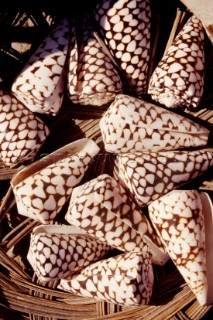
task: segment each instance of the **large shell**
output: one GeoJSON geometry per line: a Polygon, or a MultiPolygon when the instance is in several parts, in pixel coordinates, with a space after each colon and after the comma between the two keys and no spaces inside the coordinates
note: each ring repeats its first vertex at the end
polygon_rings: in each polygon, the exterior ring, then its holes
{"type": "Polygon", "coordinates": [[[167,150],[173,150],[183,148],[202,146],[207,144],[209,134],[209,130],[192,120],[171,111],[128,95],[118,94],[100,120],[100,128],[105,148],[108,152],[117,153],[123,153],[148,150],[152,151],[167,150]]]}
{"type": "Polygon", "coordinates": [[[12,188],[16,199],[17,207],[19,214],[26,216],[45,224],[54,219],[59,211],[60,211],[70,196],[74,187],[79,184],[92,161],[99,151],[99,148],[93,140],[88,138],[84,138],[66,145],[47,156],[33,163],[16,174],[11,181],[12,188]]]}
{"type": "Polygon", "coordinates": [[[201,21],[194,15],[189,18],[187,22],[175,39],[159,63],[151,76],[148,89],[148,93],[151,94],[152,99],[168,107],[186,106],[187,107],[197,107],[202,97],[204,86],[204,64],[205,60],[204,47],[204,30],[201,21]]]}
{"type": "Polygon", "coordinates": [[[100,259],[110,251],[110,246],[94,238],[72,226],[58,225],[42,225],[34,228],[31,234],[29,252],[28,250],[27,258],[40,281],[44,282],[64,278],[74,272],[76,272],[94,262],[100,259]]]}
{"type": "Polygon", "coordinates": [[[116,182],[116,180],[107,174],[103,174],[95,178],[74,189],[72,194],[67,212],[65,218],[69,223],[88,232],[90,234],[96,237],[114,247],[122,251],[148,251],[146,243],[147,243],[151,250],[153,262],[157,264],[162,265],[168,261],[169,257],[163,250],[162,244],[158,242],[150,224],[146,217],[129,197],[121,185],[116,182]]]}
{"type": "Polygon", "coordinates": [[[147,83],[148,65],[150,58],[150,40],[151,18],[150,0],[116,0],[118,1],[110,0],[103,0],[97,4],[95,8],[95,16],[98,32],[99,30],[105,43],[115,59],[118,65],[125,75],[131,85],[135,90],[138,97],[147,92],[147,83]]]}
{"type": "Polygon", "coordinates": [[[14,97],[10,94],[0,89],[0,156],[2,161],[8,166],[20,163],[26,160],[33,160],[41,146],[49,134],[49,129],[45,124],[40,118],[36,116],[14,97]]]}
{"type": "Polygon", "coordinates": [[[129,190],[133,198],[140,207],[145,206],[172,190],[181,186],[197,177],[207,170],[211,166],[213,166],[213,149],[202,149],[204,150],[188,151],[141,152],[121,154],[117,155],[115,162],[115,173],[120,182],[129,190]]]}
{"type": "Polygon", "coordinates": [[[12,86],[12,91],[17,98],[19,100],[29,109],[34,112],[45,114],[56,115],[60,108],[63,100],[65,84],[64,73],[64,67],[68,50],[69,34],[69,24],[67,19],[63,19],[51,32],[31,57],[23,69],[16,78],[12,86]]]}
{"type": "Polygon", "coordinates": [[[149,303],[153,289],[154,278],[152,266],[149,255],[148,253],[141,253],[129,252],[131,253],[126,253],[100,261],[90,265],[77,274],[72,276],[68,279],[61,279],[58,288],[81,296],[89,297],[108,302],[124,306],[145,305],[149,303]]]}
{"type": "Polygon", "coordinates": [[[90,20],[88,18],[84,23],[81,38],[78,31],[78,35],[81,40],[79,45],[77,45],[76,31],[74,25],[71,29],[69,50],[68,57],[67,93],[70,99],[75,104],[100,106],[105,104],[114,99],[116,94],[122,92],[122,83],[119,75],[113,64],[101,47],[94,35],[94,28],[90,20]]]}
{"type": "Polygon", "coordinates": [[[212,287],[213,289],[212,266],[212,258],[213,254],[212,243],[213,210],[211,200],[207,193],[200,193],[196,190],[175,190],[153,202],[148,207],[149,215],[157,231],[161,237],[172,259],[185,280],[195,295],[200,305],[212,304],[213,300],[212,287]]]}

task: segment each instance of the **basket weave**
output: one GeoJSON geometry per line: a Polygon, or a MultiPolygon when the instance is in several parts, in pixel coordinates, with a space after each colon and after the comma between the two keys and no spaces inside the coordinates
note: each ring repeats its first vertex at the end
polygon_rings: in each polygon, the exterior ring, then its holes
{"type": "MultiPolygon", "coordinates": [[[[154,266],[155,281],[152,299],[148,305],[137,307],[124,307],[74,295],[56,290],[57,282],[45,285],[38,282],[26,258],[31,230],[40,223],[18,215],[14,197],[10,184],[10,180],[20,167],[7,168],[0,162],[0,302],[0,319],[13,320],[29,319],[33,320],[98,319],[139,319],[150,320],[171,319],[176,320],[197,319],[211,319],[212,307],[201,307],[190,289],[171,260],[164,267],[154,266]]],[[[24,8],[11,10],[7,8],[0,10],[0,28],[6,30],[0,44],[1,88],[9,88],[14,78],[34,49],[63,14],[62,10],[49,11],[45,8],[24,8]],[[4,67],[6,62],[11,73],[4,67]],[[32,28],[27,28],[30,22],[32,28]]],[[[59,113],[55,117],[41,116],[50,129],[50,134],[36,157],[41,157],[68,143],[84,137],[92,138],[101,148],[97,161],[92,163],[85,175],[82,183],[103,173],[112,173],[113,157],[105,152],[99,127],[99,120],[108,106],[101,107],[81,106],[72,105],[66,95],[59,113]]],[[[150,68],[151,73],[165,50],[180,27],[188,13],[185,7],[176,2],[172,4],[162,1],[164,8],[160,6],[157,1],[153,1],[152,48],[150,68]]],[[[178,112],[197,121],[212,131],[213,117],[213,96],[211,90],[213,79],[213,70],[212,47],[207,37],[205,43],[206,57],[205,88],[203,97],[198,109],[194,111],[180,111],[178,112]]],[[[206,191],[213,199],[213,175],[210,170],[186,186],[206,191]]],[[[66,208],[62,208],[61,217],[66,212],[66,208]]],[[[208,145],[213,145],[211,136],[208,145]]]]}

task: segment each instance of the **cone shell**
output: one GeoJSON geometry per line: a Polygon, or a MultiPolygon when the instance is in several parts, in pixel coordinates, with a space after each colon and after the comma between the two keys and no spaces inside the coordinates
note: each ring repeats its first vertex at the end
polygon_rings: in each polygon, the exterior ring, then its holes
{"type": "Polygon", "coordinates": [[[92,161],[99,151],[99,148],[93,140],[88,138],[84,138],[68,144],[47,156],[30,165],[16,174],[11,181],[11,184],[16,200],[17,207],[19,214],[26,216],[39,221],[44,224],[46,224],[53,220],[62,208],[69,198],[74,187],[80,183],[85,173],[92,161]]]}
{"type": "Polygon", "coordinates": [[[72,273],[78,271],[92,263],[100,259],[110,251],[110,246],[88,235],[84,232],[79,230],[72,226],[58,225],[42,225],[34,228],[31,234],[29,251],[27,257],[39,280],[43,282],[50,281],[63,278],[72,273]]]}
{"type": "Polygon", "coordinates": [[[202,146],[207,144],[209,134],[209,130],[192,120],[163,108],[128,95],[118,94],[100,120],[100,128],[104,144],[106,151],[114,153],[122,153],[151,150],[149,151],[172,150],[183,148],[202,146]]]}
{"type": "Polygon", "coordinates": [[[153,202],[148,207],[149,215],[157,231],[160,235],[172,259],[185,280],[195,295],[200,305],[205,305],[207,301],[207,295],[208,289],[206,265],[205,236],[204,215],[202,202],[198,190],[175,190],[153,202]]]}
{"type": "Polygon", "coordinates": [[[101,47],[94,35],[94,28],[91,21],[87,18],[83,25],[82,40],[79,45],[77,45],[76,30],[74,26],[71,30],[70,41],[70,45],[68,57],[67,93],[71,101],[76,104],[101,106],[109,102],[114,99],[116,94],[122,92],[122,83],[119,75],[113,64],[101,47]]]}
{"type": "Polygon", "coordinates": [[[8,166],[20,163],[26,160],[33,160],[41,146],[49,134],[49,130],[47,126],[43,122],[40,118],[36,116],[14,97],[10,94],[5,91],[0,90],[0,156],[2,161],[8,166]]]}
{"type": "Polygon", "coordinates": [[[188,20],[184,27],[179,33],[155,69],[150,79],[148,93],[151,94],[152,99],[168,107],[186,106],[187,107],[197,107],[202,97],[204,88],[204,65],[205,61],[204,46],[204,30],[201,21],[193,14],[188,20]]]}
{"type": "Polygon", "coordinates": [[[87,182],[80,186],[75,188],[73,191],[65,218],[69,223],[85,231],[103,241],[108,243],[109,245],[122,251],[147,251],[147,242],[151,250],[153,262],[160,265],[165,264],[170,257],[165,253],[163,251],[163,245],[156,237],[149,222],[145,216],[128,196],[122,186],[117,183],[115,179],[106,174],[102,174],[96,178],[87,182]],[[162,248],[160,249],[160,244],[162,248]]]}
{"type": "Polygon", "coordinates": [[[115,163],[116,171],[116,175],[119,180],[130,193],[133,198],[140,207],[146,206],[147,205],[175,188],[178,188],[186,183],[191,182],[192,180],[200,175],[213,165],[213,150],[207,149],[191,151],[140,152],[121,154],[117,155],[115,163]]]}
{"type": "Polygon", "coordinates": [[[124,306],[145,305],[149,303],[152,294],[154,279],[153,271],[151,261],[148,253],[140,253],[130,252],[106,259],[92,264],[87,267],[77,274],[72,276],[68,279],[62,279],[58,288],[81,296],[94,298],[100,300],[124,306]]]}
{"type": "Polygon", "coordinates": [[[150,58],[150,40],[151,18],[150,0],[136,0],[132,1],[126,0],[120,0],[116,1],[112,0],[102,0],[95,6],[95,18],[98,32],[100,32],[103,40],[115,59],[118,65],[128,80],[131,87],[135,89],[138,97],[147,92],[147,83],[148,65],[150,58]]]}
{"type": "Polygon", "coordinates": [[[33,112],[45,114],[56,115],[60,108],[63,100],[64,92],[64,85],[65,81],[64,76],[64,67],[68,49],[69,35],[69,24],[67,19],[63,19],[60,23],[58,23],[52,31],[46,38],[29,60],[23,69],[16,78],[12,86],[12,91],[17,98],[19,100],[29,109],[33,112]]]}

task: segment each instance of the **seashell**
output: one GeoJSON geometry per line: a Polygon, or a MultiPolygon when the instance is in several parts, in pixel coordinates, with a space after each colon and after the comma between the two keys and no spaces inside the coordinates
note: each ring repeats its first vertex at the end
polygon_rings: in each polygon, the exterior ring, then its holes
{"type": "Polygon", "coordinates": [[[200,193],[196,190],[174,190],[163,196],[157,200],[151,203],[148,207],[149,214],[154,226],[161,237],[163,242],[166,247],[167,251],[185,280],[195,295],[200,305],[207,305],[213,303],[212,259],[213,255],[212,243],[213,211],[213,207],[210,198],[207,193],[203,192],[200,193]]]}
{"type": "Polygon", "coordinates": [[[45,124],[40,118],[36,116],[14,97],[10,94],[3,90],[0,90],[0,156],[5,165],[9,165],[8,166],[20,163],[27,160],[33,160],[41,146],[49,134],[49,129],[45,124]]]}
{"type": "Polygon", "coordinates": [[[30,246],[28,251],[27,258],[37,276],[40,281],[45,282],[63,278],[72,273],[78,271],[92,263],[100,259],[108,253],[111,248],[106,244],[78,229],[72,226],[60,225],[41,225],[33,229],[30,239],[30,246]]]}
{"type": "Polygon", "coordinates": [[[68,50],[69,34],[69,24],[67,19],[63,19],[60,23],[58,23],[32,56],[13,82],[11,90],[18,100],[19,100],[28,108],[33,112],[44,114],[56,115],[62,104],[64,93],[65,80],[64,67],[68,50]]]}
{"type": "Polygon", "coordinates": [[[141,207],[145,206],[167,193],[175,188],[176,189],[199,176],[211,166],[213,166],[213,149],[200,149],[202,150],[190,151],[182,151],[141,152],[118,154],[115,161],[115,174],[120,183],[122,183],[124,187],[128,189],[135,202],[141,207]]]}
{"type": "Polygon", "coordinates": [[[134,0],[136,1],[120,0],[116,1],[112,0],[102,0],[97,3],[94,11],[97,28],[104,42],[115,59],[117,64],[122,71],[129,83],[131,87],[133,87],[138,97],[140,97],[147,92],[147,84],[148,66],[150,59],[150,41],[151,19],[151,15],[150,0],[134,0]]]}
{"type": "Polygon", "coordinates": [[[89,297],[119,305],[128,306],[144,305],[148,304],[152,295],[154,279],[153,270],[149,255],[148,253],[143,253],[129,252],[103,260],[97,262],[90,265],[76,274],[72,275],[67,279],[61,279],[57,289],[59,289],[85,297],[89,297]]]}
{"type": "Polygon", "coordinates": [[[77,42],[75,26],[71,29],[70,42],[68,57],[67,93],[71,101],[75,104],[100,106],[105,104],[114,99],[116,94],[122,92],[122,83],[118,73],[110,59],[103,50],[101,46],[94,35],[94,28],[90,20],[87,18],[83,25],[82,40],[78,46],[77,42]]]}
{"type": "Polygon", "coordinates": [[[180,106],[193,107],[197,107],[202,97],[204,86],[204,65],[205,61],[204,44],[204,30],[201,21],[193,14],[188,20],[183,28],[176,37],[158,64],[151,77],[149,83],[148,92],[151,96],[153,100],[157,101],[169,108],[180,106]]]}
{"type": "Polygon", "coordinates": [[[160,265],[165,264],[169,258],[168,254],[163,251],[162,243],[158,241],[149,222],[145,216],[128,196],[122,186],[116,182],[116,180],[107,174],[103,174],[79,186],[74,188],[70,200],[68,209],[65,218],[67,222],[79,228],[96,237],[100,240],[119,250],[128,252],[133,251],[141,251],[146,252],[151,250],[153,263],[160,265]]]}
{"type": "Polygon", "coordinates": [[[88,138],[84,138],[66,145],[25,168],[16,174],[11,181],[11,184],[16,200],[17,207],[19,214],[26,216],[39,221],[43,224],[46,224],[53,220],[67,201],[71,194],[74,187],[80,183],[85,173],[92,161],[99,151],[99,148],[93,140],[88,138]]]}
{"type": "Polygon", "coordinates": [[[115,99],[103,115],[100,121],[100,128],[106,152],[107,151],[113,153],[124,153],[140,151],[148,151],[173,150],[181,148],[186,148],[206,145],[208,141],[209,130],[192,120],[171,111],[128,95],[118,94],[115,99]]]}

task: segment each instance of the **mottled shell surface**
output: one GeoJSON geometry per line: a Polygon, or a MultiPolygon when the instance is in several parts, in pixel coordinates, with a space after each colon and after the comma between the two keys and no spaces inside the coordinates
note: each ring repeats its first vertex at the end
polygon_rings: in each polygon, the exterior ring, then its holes
{"type": "Polygon", "coordinates": [[[139,152],[122,154],[118,154],[115,161],[116,168],[115,173],[120,182],[129,190],[132,197],[140,207],[147,205],[175,188],[177,188],[199,176],[213,165],[213,152],[208,149],[192,151],[179,151],[139,152]]]}
{"type": "Polygon", "coordinates": [[[148,93],[151,94],[152,99],[168,107],[186,106],[187,107],[197,107],[202,97],[204,88],[204,65],[205,61],[204,44],[204,30],[201,21],[193,14],[188,20],[183,28],[176,37],[159,63],[151,76],[148,89],[148,93]]]}
{"type": "Polygon", "coordinates": [[[144,305],[148,304],[152,295],[154,280],[153,270],[149,254],[147,253],[143,253],[129,252],[131,253],[126,253],[97,262],[90,265],[77,274],[72,276],[68,279],[61,279],[58,288],[81,296],[94,298],[100,300],[124,306],[144,305]]]}
{"type": "Polygon", "coordinates": [[[5,164],[9,166],[20,163],[26,160],[33,160],[37,153],[49,134],[49,129],[45,124],[40,118],[36,116],[14,97],[10,94],[0,89],[0,158],[5,164]]]}
{"type": "Polygon", "coordinates": [[[133,87],[138,97],[147,92],[147,82],[148,66],[150,58],[150,41],[151,19],[151,15],[150,0],[120,0],[116,1],[112,0],[103,0],[97,4],[95,8],[95,18],[98,31],[101,35],[103,40],[112,54],[121,70],[123,72],[131,87],[133,87]]]}
{"type": "Polygon", "coordinates": [[[175,113],[171,111],[128,95],[118,94],[107,110],[103,115],[100,121],[100,128],[104,144],[106,151],[113,153],[122,153],[151,150],[149,151],[170,150],[192,147],[203,146],[207,144],[209,134],[209,130],[192,120],[181,115],[175,113]]]}
{"type": "Polygon", "coordinates": [[[54,280],[64,278],[74,272],[76,272],[100,259],[110,251],[110,246],[94,238],[72,226],[58,225],[46,225],[34,228],[31,234],[29,250],[27,256],[28,260],[40,281],[45,282],[54,280]]]}
{"type": "Polygon", "coordinates": [[[121,185],[116,182],[117,181],[107,174],[102,174],[96,178],[87,182],[80,186],[75,188],[73,191],[65,218],[69,223],[86,231],[90,234],[96,237],[114,247],[122,251],[142,251],[147,250],[145,243],[149,245],[154,263],[161,265],[165,264],[170,257],[164,252],[162,243],[158,240],[148,220],[132,200],[127,195],[127,194],[121,185]]]}
{"type": "Polygon", "coordinates": [[[19,100],[29,109],[33,112],[44,114],[56,115],[60,108],[64,97],[65,80],[64,69],[68,49],[69,37],[69,24],[67,19],[63,19],[51,32],[31,57],[26,65],[13,82],[11,90],[17,98],[19,100]]]}
{"type": "Polygon", "coordinates": [[[149,215],[155,227],[166,247],[168,252],[185,280],[197,298],[200,305],[206,305],[208,283],[207,285],[206,268],[205,239],[204,217],[201,199],[197,190],[175,190],[153,202],[148,207],[149,215]]]}
{"type": "Polygon", "coordinates": [[[105,104],[114,99],[116,94],[122,92],[122,83],[118,73],[110,59],[102,49],[102,48],[98,41],[94,35],[94,28],[91,21],[88,19],[83,23],[82,39],[79,45],[77,45],[76,30],[74,25],[71,29],[68,58],[67,91],[70,100],[75,104],[100,106],[105,104]]]}
{"type": "Polygon", "coordinates": [[[26,216],[39,221],[44,224],[47,224],[53,220],[68,200],[74,187],[79,184],[96,154],[99,152],[99,148],[92,139],[84,138],[66,145],[49,155],[39,160],[16,174],[11,181],[12,188],[16,199],[17,207],[19,214],[26,216]]]}

